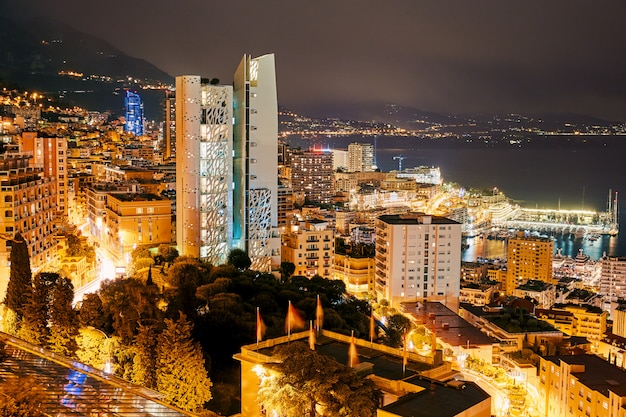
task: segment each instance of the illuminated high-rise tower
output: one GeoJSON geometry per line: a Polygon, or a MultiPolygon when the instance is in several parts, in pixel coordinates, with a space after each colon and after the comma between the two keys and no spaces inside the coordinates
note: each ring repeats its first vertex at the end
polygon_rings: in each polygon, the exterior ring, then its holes
{"type": "Polygon", "coordinates": [[[233,146],[234,154],[233,237],[234,245],[246,251],[253,262],[252,268],[263,271],[270,271],[273,264],[277,266],[280,262],[280,241],[277,224],[278,196],[278,165],[277,156],[278,138],[278,112],[274,55],[269,54],[256,58],[244,55],[234,75],[234,110],[235,124],[233,146]]]}
{"type": "Polygon", "coordinates": [[[278,118],[274,61],[273,54],[253,59],[245,55],[234,76],[234,86],[222,86],[203,81],[199,76],[179,76],[176,80],[177,238],[177,242],[180,254],[198,257],[215,264],[224,263],[230,249],[239,248],[247,252],[253,263],[251,268],[262,271],[269,271],[280,262],[280,242],[277,231],[277,152],[278,118]]]}
{"type": "Polygon", "coordinates": [[[176,195],[177,213],[176,231],[178,248],[181,255],[198,257],[214,264],[224,263],[232,244],[232,87],[214,85],[202,82],[200,76],[178,76],[176,80],[176,155],[177,191],[176,195]]]}
{"type": "Polygon", "coordinates": [[[129,90],[125,90],[125,131],[140,136],[144,134],[144,111],[143,102],[139,94],[129,90]]]}

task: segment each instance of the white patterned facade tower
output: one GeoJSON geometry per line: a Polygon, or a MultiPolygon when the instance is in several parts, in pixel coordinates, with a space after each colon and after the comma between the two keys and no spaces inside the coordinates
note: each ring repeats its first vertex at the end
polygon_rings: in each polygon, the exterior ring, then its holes
{"type": "Polygon", "coordinates": [[[225,263],[229,250],[236,248],[244,250],[252,261],[252,269],[269,272],[280,264],[280,243],[277,215],[278,163],[277,159],[278,139],[278,116],[274,56],[267,55],[254,59],[245,54],[234,76],[234,86],[215,85],[204,81],[198,76],[179,76],[176,80],[176,128],[177,216],[176,225],[179,254],[200,258],[215,265],[225,263]]]}
{"type": "Polygon", "coordinates": [[[216,265],[224,263],[232,243],[232,87],[203,83],[199,76],[181,76],[176,78],[177,174],[177,244],[181,255],[197,257],[216,265]]]}

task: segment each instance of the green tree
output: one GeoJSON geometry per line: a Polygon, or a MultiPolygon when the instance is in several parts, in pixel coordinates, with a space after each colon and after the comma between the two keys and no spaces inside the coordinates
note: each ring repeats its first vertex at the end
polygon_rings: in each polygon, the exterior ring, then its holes
{"type": "Polygon", "coordinates": [[[280,267],[281,279],[284,281],[288,280],[293,274],[294,273],[296,268],[294,263],[290,262],[281,262],[280,267]]]}
{"type": "Polygon", "coordinates": [[[52,299],[52,292],[60,277],[58,273],[50,273],[44,272],[36,274],[33,280],[33,287],[31,295],[24,309],[24,314],[18,334],[18,336],[27,341],[34,344],[43,346],[47,345],[49,335],[50,335],[48,324],[50,306],[52,299]]]}
{"type": "Polygon", "coordinates": [[[158,248],[158,255],[162,261],[166,262],[171,264],[179,255],[178,251],[175,248],[168,244],[161,244],[158,248]]]}
{"type": "Polygon", "coordinates": [[[113,334],[121,338],[123,343],[127,345],[131,343],[140,324],[153,324],[161,320],[162,314],[158,307],[160,296],[157,286],[146,286],[142,281],[132,278],[107,281],[101,285],[100,294],[105,316],[111,324],[113,334]]]}
{"type": "Polygon", "coordinates": [[[52,291],[50,310],[50,325],[49,348],[53,351],[69,357],[74,357],[77,349],[76,337],[78,333],[78,320],[75,312],[72,307],[74,295],[73,286],[70,280],[66,278],[60,278],[57,282],[52,291]]]}
{"type": "Polygon", "coordinates": [[[201,272],[202,265],[198,260],[179,258],[168,271],[167,280],[174,289],[169,292],[169,296],[167,314],[168,317],[177,317],[180,311],[193,320],[196,318],[199,301],[196,296],[197,290],[202,281],[201,272]]]}
{"type": "Polygon", "coordinates": [[[94,247],[87,243],[86,239],[81,239],[80,237],[70,233],[67,237],[66,244],[67,244],[66,255],[70,257],[78,257],[85,256],[89,262],[92,262],[96,256],[94,247]]]}
{"type": "Polygon", "coordinates": [[[108,329],[108,321],[105,315],[103,304],[100,296],[96,293],[89,293],[84,295],[82,300],[79,305],[78,316],[80,325],[85,327],[87,326],[91,326],[97,329],[103,330],[108,329]]]}
{"type": "Polygon", "coordinates": [[[137,248],[132,251],[131,255],[130,270],[130,276],[134,275],[137,271],[151,266],[155,263],[149,250],[145,248],[137,248]]]}
{"type": "Polygon", "coordinates": [[[227,259],[227,264],[234,266],[241,271],[249,268],[252,263],[247,253],[241,249],[237,248],[233,248],[229,253],[227,259]]]}
{"type": "Polygon", "coordinates": [[[76,338],[77,346],[76,356],[80,362],[87,364],[97,369],[105,370],[107,362],[110,364],[113,354],[117,347],[118,341],[109,337],[103,331],[90,326],[79,328],[79,333],[76,338]]]}
{"type": "Polygon", "coordinates": [[[11,242],[10,261],[11,263],[7,291],[4,302],[7,307],[15,312],[18,328],[24,313],[24,309],[32,291],[32,275],[27,242],[18,231],[11,242]]]}
{"type": "Polygon", "coordinates": [[[150,265],[148,272],[148,275],[146,281],[146,285],[149,286],[154,285],[153,279],[152,276],[152,269],[150,265]]]}
{"type": "Polygon", "coordinates": [[[44,391],[44,387],[37,383],[33,377],[19,377],[16,379],[4,379],[0,384],[0,416],[13,417],[43,417],[48,416],[44,405],[46,400],[44,391]]]}
{"type": "Polygon", "coordinates": [[[148,325],[146,326],[140,326],[134,340],[132,347],[134,351],[133,366],[133,372],[131,382],[149,388],[156,388],[156,365],[157,330],[155,325],[148,325]]]}
{"type": "Polygon", "coordinates": [[[203,405],[211,399],[211,389],[212,383],[208,377],[202,352],[199,344],[192,339],[192,325],[182,313],[177,321],[165,319],[165,327],[162,333],[158,336],[157,353],[157,370],[156,374],[157,390],[162,393],[171,404],[188,411],[198,411],[202,409],[203,405]]]}
{"type": "Polygon", "coordinates": [[[411,320],[401,314],[395,314],[389,318],[386,328],[387,328],[385,337],[383,338],[385,344],[392,347],[401,347],[403,340],[403,336],[405,332],[408,333],[411,329],[411,320]]]}
{"type": "Polygon", "coordinates": [[[274,364],[265,364],[265,371],[261,376],[258,396],[261,406],[266,410],[273,410],[282,416],[343,416],[348,417],[375,416],[381,394],[372,381],[357,375],[354,370],[339,363],[329,357],[317,353],[301,342],[294,342],[290,344],[278,346],[272,356],[281,362],[274,364]]]}

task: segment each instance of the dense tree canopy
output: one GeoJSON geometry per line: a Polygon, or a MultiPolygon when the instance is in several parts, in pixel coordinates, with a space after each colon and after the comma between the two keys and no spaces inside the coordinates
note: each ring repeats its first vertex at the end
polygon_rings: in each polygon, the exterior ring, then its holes
{"type": "Polygon", "coordinates": [[[28,247],[27,242],[18,231],[11,243],[10,259],[11,263],[7,291],[4,302],[7,307],[15,312],[18,324],[24,313],[24,308],[30,297],[32,289],[32,275],[28,247]]]}
{"type": "Polygon", "coordinates": [[[191,332],[193,326],[182,313],[178,320],[165,319],[165,328],[158,338],[156,368],[156,383],[158,391],[164,394],[169,402],[185,410],[196,411],[202,408],[204,404],[211,399],[211,382],[207,375],[201,347],[193,340],[191,332]]]}
{"type": "Polygon", "coordinates": [[[23,339],[29,342],[37,345],[46,346],[50,335],[49,318],[49,313],[53,299],[52,300],[53,291],[60,278],[59,274],[43,272],[36,275],[33,279],[33,286],[31,294],[24,309],[24,314],[17,334],[23,339]]]}
{"type": "MultiPolygon", "coordinates": [[[[154,285],[147,286],[138,279],[129,278],[103,282],[99,292],[104,316],[98,320],[111,324],[111,329],[102,329],[120,338],[126,343],[130,343],[135,336],[140,324],[150,324],[160,321],[162,317],[162,313],[158,307],[161,296],[158,289],[154,285]]],[[[95,312],[86,310],[85,315],[91,316],[95,312]]],[[[81,309],[81,315],[83,310],[87,306],[85,304],[81,309]]],[[[93,303],[93,307],[98,307],[97,303],[93,303]]]]}
{"type": "Polygon", "coordinates": [[[70,257],[74,257],[85,256],[89,262],[93,261],[95,258],[95,250],[93,246],[88,244],[87,240],[73,234],[68,234],[66,243],[67,245],[66,251],[66,255],[70,257]]]}
{"type": "Polygon", "coordinates": [[[36,382],[34,378],[30,377],[20,377],[16,379],[4,379],[0,384],[0,416],[15,417],[44,417],[50,415],[46,413],[45,404],[44,387],[36,382]]]}
{"type": "Polygon", "coordinates": [[[230,251],[227,258],[227,263],[234,266],[238,269],[242,271],[250,267],[252,263],[247,253],[241,249],[235,248],[230,251]]]}
{"type": "Polygon", "coordinates": [[[282,362],[275,364],[265,364],[265,371],[260,373],[259,402],[265,410],[274,411],[279,416],[301,416],[312,417],[319,416],[360,417],[375,416],[381,394],[372,381],[357,375],[354,370],[339,363],[331,358],[317,353],[300,342],[277,346],[272,356],[282,362]]]}
{"type": "Polygon", "coordinates": [[[385,340],[386,344],[392,347],[398,347],[402,346],[404,334],[410,332],[412,324],[408,318],[401,314],[395,314],[389,318],[386,328],[385,333],[386,333],[385,340]]]}
{"type": "Polygon", "coordinates": [[[70,357],[74,357],[77,349],[76,338],[78,334],[78,319],[72,305],[74,297],[73,285],[69,279],[65,278],[59,278],[52,289],[49,314],[50,314],[49,327],[50,325],[49,348],[53,351],[70,357]]]}
{"type": "Polygon", "coordinates": [[[157,372],[157,350],[156,352],[158,328],[154,325],[140,326],[132,347],[134,351],[132,378],[130,382],[149,388],[156,388],[157,384],[156,374],[157,372]]]}

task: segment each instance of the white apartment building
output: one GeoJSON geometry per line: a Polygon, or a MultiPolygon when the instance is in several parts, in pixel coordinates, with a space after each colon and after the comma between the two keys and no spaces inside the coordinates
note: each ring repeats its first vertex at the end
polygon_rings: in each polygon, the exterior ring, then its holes
{"type": "Polygon", "coordinates": [[[374,171],[374,145],[367,143],[360,143],[356,142],[348,145],[348,172],[367,172],[374,171]]]}
{"type": "Polygon", "coordinates": [[[408,213],[396,215],[381,215],[376,222],[376,276],[375,289],[378,299],[386,299],[393,307],[402,302],[414,301],[438,301],[457,312],[460,292],[461,260],[461,224],[447,218],[419,213],[408,213]]]}
{"type": "Polygon", "coordinates": [[[609,257],[607,256],[602,258],[600,285],[600,293],[603,298],[605,310],[610,310],[610,316],[613,317],[614,310],[616,303],[619,299],[626,299],[626,257],[609,257]]]}

